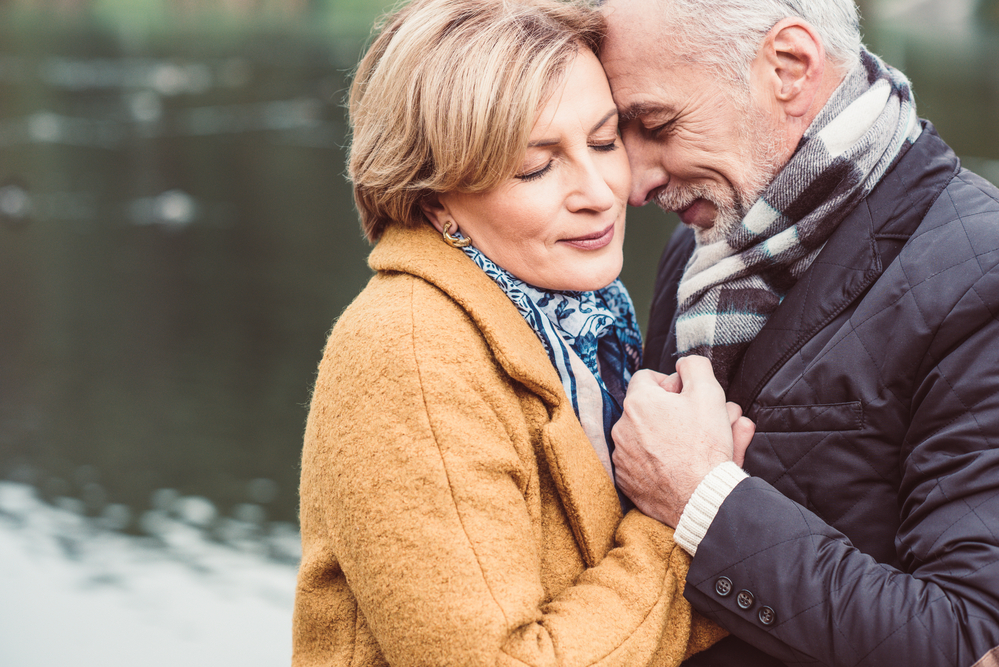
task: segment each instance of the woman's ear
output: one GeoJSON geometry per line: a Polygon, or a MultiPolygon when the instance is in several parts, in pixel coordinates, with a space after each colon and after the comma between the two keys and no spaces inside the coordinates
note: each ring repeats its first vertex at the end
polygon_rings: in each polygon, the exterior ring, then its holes
{"type": "Polygon", "coordinates": [[[754,86],[765,96],[770,98],[769,104],[778,107],[787,117],[802,118],[812,109],[822,88],[826,71],[826,56],[821,39],[810,24],[798,18],[788,18],[777,23],[767,35],[754,63],[754,86]]]}
{"type": "MultiPolygon", "coordinates": [[[[443,233],[443,227],[444,223],[452,220],[445,205],[441,200],[439,193],[430,193],[423,198],[419,203],[420,207],[428,221],[437,229],[437,231],[443,233]]],[[[454,230],[452,227],[452,234],[454,230]]]]}

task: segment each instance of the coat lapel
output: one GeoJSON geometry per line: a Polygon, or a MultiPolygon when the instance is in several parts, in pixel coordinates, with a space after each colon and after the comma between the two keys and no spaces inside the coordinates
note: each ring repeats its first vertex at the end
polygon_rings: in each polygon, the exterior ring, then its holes
{"type": "Polygon", "coordinates": [[[586,436],[566,396],[559,377],[538,337],[503,291],[460,250],[447,246],[433,228],[426,225],[417,228],[389,227],[369,258],[369,265],[373,270],[404,272],[418,277],[439,288],[464,309],[482,333],[499,363],[512,379],[522,384],[543,401],[550,417],[541,434],[543,453],[585,561],[592,567],[602,559],[612,544],[614,531],[621,518],[620,502],[615,487],[586,436]]]}
{"type": "Polygon", "coordinates": [[[956,157],[938,136],[931,124],[926,123],[922,135],[874,189],[838,227],[812,266],[791,290],[749,347],[736,370],[729,388],[729,400],[736,402],[748,412],[766,383],[805,343],[867,291],[898,253],[959,167],[956,157]]]}
{"type": "Polygon", "coordinates": [[[764,385],[782,365],[796,353],[814,334],[838,315],[873,283],[882,272],[874,236],[873,221],[867,207],[863,201],[839,226],[813,264],[787,295],[748,348],[736,369],[729,387],[729,399],[748,409],[764,385]]]}

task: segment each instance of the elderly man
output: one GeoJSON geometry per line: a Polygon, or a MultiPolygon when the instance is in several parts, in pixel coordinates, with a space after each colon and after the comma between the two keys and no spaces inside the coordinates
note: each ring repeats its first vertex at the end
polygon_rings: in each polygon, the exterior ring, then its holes
{"type": "Polygon", "coordinates": [[[652,202],[678,213],[685,226],[671,239],[661,262],[646,351],[651,371],[635,376],[615,435],[618,481],[643,511],[677,527],[676,539],[693,557],[685,594],[695,607],[734,634],[688,665],[999,665],[999,547],[999,190],[965,169],[929,123],[918,120],[908,80],[862,47],[853,0],[608,0],[609,33],[601,56],[619,109],[634,180],[631,204],[652,202]],[[713,377],[758,425],[742,471],[734,463],[726,420],[700,418],[721,393],[713,377]]]}

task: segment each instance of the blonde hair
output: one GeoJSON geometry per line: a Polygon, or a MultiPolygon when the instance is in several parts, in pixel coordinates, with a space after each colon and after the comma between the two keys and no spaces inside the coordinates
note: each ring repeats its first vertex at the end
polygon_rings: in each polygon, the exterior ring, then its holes
{"type": "Polygon", "coordinates": [[[579,0],[416,0],[389,16],[358,66],[349,96],[351,140],[348,171],[365,236],[375,243],[389,224],[419,225],[426,222],[419,203],[433,193],[486,191],[515,174],[525,155],[533,125],[546,100],[581,46],[596,52],[605,32],[603,18],[596,10],[579,0]]]}

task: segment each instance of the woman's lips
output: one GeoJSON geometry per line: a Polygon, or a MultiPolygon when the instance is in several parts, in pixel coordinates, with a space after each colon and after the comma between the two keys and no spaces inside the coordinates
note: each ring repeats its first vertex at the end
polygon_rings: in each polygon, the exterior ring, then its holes
{"type": "Polygon", "coordinates": [[[567,239],[562,239],[561,242],[583,250],[595,250],[607,246],[614,239],[615,224],[611,223],[609,226],[602,230],[588,235],[567,239]]]}

